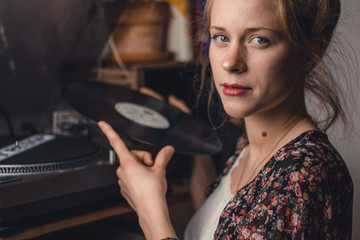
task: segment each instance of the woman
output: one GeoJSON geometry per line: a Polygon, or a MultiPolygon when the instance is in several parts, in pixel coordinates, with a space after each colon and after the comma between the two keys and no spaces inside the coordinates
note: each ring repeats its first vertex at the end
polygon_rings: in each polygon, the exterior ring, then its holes
{"type": "MultiPolygon", "coordinates": [[[[352,181],[344,162],[321,130],[326,129],[334,122],[340,112],[338,99],[326,91],[324,98],[318,87],[326,87],[325,83],[320,82],[316,71],[324,70],[322,58],[328,46],[339,16],[340,4],[338,0],[208,0],[206,7],[207,18],[206,27],[210,38],[209,57],[213,78],[213,83],[226,113],[233,119],[243,119],[246,135],[240,139],[234,156],[230,158],[222,175],[211,187],[208,198],[189,223],[185,235],[186,239],[351,239],[352,181]],[[325,124],[320,125],[308,115],[305,103],[304,90],[309,88],[323,99],[330,98],[331,114],[325,124]]],[[[120,166],[117,172],[122,193],[139,216],[139,222],[147,239],[176,239],[176,235],[170,222],[165,195],[166,191],[165,168],[175,149],[169,145],[160,150],[153,163],[149,153],[136,151],[129,152],[120,138],[106,123],[100,121],[99,125],[110,141],[120,160],[120,166]]]]}

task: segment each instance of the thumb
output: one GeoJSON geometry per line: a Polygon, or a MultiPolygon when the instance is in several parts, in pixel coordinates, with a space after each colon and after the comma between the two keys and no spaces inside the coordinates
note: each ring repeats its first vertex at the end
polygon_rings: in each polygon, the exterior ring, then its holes
{"type": "Polygon", "coordinates": [[[165,169],[170,160],[173,155],[175,151],[174,147],[170,146],[165,146],[159,151],[155,159],[155,161],[154,166],[163,168],[165,169]]]}

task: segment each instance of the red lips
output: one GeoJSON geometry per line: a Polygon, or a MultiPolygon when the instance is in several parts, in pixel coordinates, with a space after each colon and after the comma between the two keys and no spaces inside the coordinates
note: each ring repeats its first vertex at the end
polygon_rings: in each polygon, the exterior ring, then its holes
{"type": "Polygon", "coordinates": [[[251,88],[241,86],[241,85],[236,84],[232,84],[224,83],[223,86],[223,92],[225,95],[234,96],[239,96],[244,95],[251,91],[251,88]]]}

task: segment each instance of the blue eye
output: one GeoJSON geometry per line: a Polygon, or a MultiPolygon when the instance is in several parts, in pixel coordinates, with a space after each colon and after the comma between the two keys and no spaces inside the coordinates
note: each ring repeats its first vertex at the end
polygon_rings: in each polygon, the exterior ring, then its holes
{"type": "Polygon", "coordinates": [[[262,45],[265,44],[269,43],[269,40],[265,38],[259,37],[254,37],[252,40],[253,43],[262,45]]]}
{"type": "Polygon", "coordinates": [[[219,42],[228,42],[229,40],[229,38],[224,35],[216,35],[212,37],[214,39],[219,42]]]}

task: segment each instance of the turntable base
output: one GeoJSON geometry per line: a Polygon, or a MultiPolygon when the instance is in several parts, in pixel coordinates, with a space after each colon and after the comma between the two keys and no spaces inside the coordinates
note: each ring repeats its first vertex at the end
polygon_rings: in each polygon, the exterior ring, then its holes
{"type": "MultiPolygon", "coordinates": [[[[39,237],[49,233],[85,224],[111,217],[117,216],[128,213],[133,211],[130,206],[123,201],[119,201],[115,203],[105,202],[96,203],[98,204],[102,204],[100,208],[99,206],[94,210],[92,205],[85,211],[54,220],[49,221],[27,226],[19,233],[10,236],[4,237],[0,237],[0,240],[14,240],[27,239],[39,237]]],[[[173,204],[189,199],[190,197],[189,191],[187,187],[183,185],[176,185],[174,184],[170,186],[172,190],[171,195],[167,197],[168,204],[173,204]]]]}
{"type": "Polygon", "coordinates": [[[52,135],[34,135],[19,141],[19,146],[12,144],[0,146],[1,157],[0,162],[0,236],[12,234],[18,231],[30,222],[35,222],[39,219],[49,215],[56,215],[68,209],[111,198],[121,198],[117,184],[117,178],[115,173],[117,166],[109,151],[88,138],[71,138],[52,135]]]}
{"type": "MultiPolygon", "coordinates": [[[[119,165],[113,151],[109,149],[107,145],[101,144],[101,139],[93,140],[81,137],[72,138],[56,136],[37,136],[34,144],[32,137],[20,141],[20,148],[28,148],[25,152],[8,142],[0,146],[0,151],[3,157],[0,161],[0,239],[26,239],[35,237],[55,231],[113,216],[122,214],[132,211],[121,196],[117,182],[116,170],[119,165]],[[44,137],[46,141],[40,140],[44,137]],[[15,155],[12,151],[17,151],[15,155]]],[[[180,155],[175,155],[168,168],[172,180],[180,179],[188,170],[188,163],[192,160],[180,155]]],[[[168,201],[178,201],[187,196],[187,192],[176,188],[168,201]]],[[[169,181],[169,187],[176,181],[169,181]]]]}

